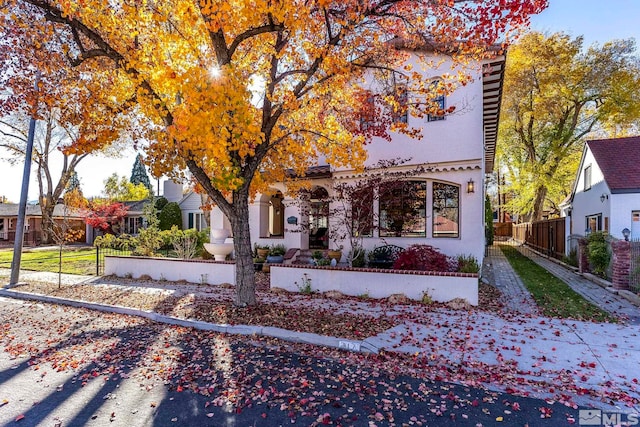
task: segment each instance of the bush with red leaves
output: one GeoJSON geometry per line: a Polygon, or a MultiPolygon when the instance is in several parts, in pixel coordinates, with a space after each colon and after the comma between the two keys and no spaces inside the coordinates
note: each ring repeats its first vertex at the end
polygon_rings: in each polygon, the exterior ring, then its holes
{"type": "Polygon", "coordinates": [[[435,271],[440,272],[453,272],[457,271],[457,262],[453,259],[441,253],[435,248],[429,245],[421,245],[417,244],[410,246],[400,253],[393,265],[393,269],[406,270],[435,271]]]}

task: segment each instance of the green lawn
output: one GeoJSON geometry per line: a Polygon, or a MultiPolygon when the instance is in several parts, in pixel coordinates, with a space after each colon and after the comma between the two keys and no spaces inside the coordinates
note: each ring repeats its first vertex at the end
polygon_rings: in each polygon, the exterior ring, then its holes
{"type": "MultiPolygon", "coordinates": [[[[62,273],[89,275],[96,275],[96,252],[95,248],[85,248],[81,249],[69,248],[64,248],[62,256],[62,273]]],[[[21,263],[21,269],[26,270],[37,271],[58,272],[59,266],[59,254],[58,250],[44,250],[32,251],[26,250],[22,252],[21,263]]],[[[13,250],[0,251],[0,268],[11,268],[13,256],[13,250]]]]}
{"type": "Polygon", "coordinates": [[[534,298],[544,315],[554,317],[580,319],[578,320],[610,321],[615,322],[614,318],[589,302],[573,290],[565,283],[531,260],[523,255],[513,247],[501,244],[501,250],[534,298]]]}

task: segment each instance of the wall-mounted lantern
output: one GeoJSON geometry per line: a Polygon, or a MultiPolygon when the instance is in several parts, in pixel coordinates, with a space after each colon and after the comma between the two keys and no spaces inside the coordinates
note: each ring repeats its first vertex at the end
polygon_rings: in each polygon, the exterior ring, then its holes
{"type": "Polygon", "coordinates": [[[625,240],[625,241],[629,241],[630,231],[629,229],[625,227],[622,231],[623,236],[625,240]]]}
{"type": "Polygon", "coordinates": [[[608,195],[603,193],[600,197],[601,203],[604,203],[605,200],[608,200],[608,195]]]}
{"type": "Polygon", "coordinates": [[[475,184],[473,180],[474,179],[470,179],[467,183],[467,193],[474,193],[475,189],[475,184]]]}

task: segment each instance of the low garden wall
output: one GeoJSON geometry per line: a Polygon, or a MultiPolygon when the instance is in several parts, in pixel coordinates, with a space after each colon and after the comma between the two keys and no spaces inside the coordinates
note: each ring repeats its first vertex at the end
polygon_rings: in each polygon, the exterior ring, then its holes
{"type": "MultiPolygon", "coordinates": [[[[401,293],[414,300],[422,300],[425,293],[435,302],[446,302],[456,298],[462,298],[472,305],[478,306],[478,275],[469,273],[449,273],[363,268],[321,267],[271,264],[270,287],[278,287],[293,292],[299,292],[308,285],[312,291],[324,292],[334,290],[339,291],[346,295],[357,296],[365,295],[378,299],[401,293]]],[[[215,285],[223,283],[235,283],[235,263],[225,262],[127,256],[105,256],[105,275],[137,278],[146,275],[155,280],[163,280],[174,281],[185,280],[189,282],[215,285]]]]}
{"type": "Polygon", "coordinates": [[[385,298],[391,295],[401,293],[414,300],[421,300],[426,292],[432,300],[438,302],[446,302],[456,298],[465,299],[470,305],[478,306],[478,275],[469,273],[449,273],[362,268],[362,269],[299,266],[291,265],[271,265],[271,287],[279,287],[292,292],[298,292],[308,284],[311,290],[321,292],[336,290],[348,295],[355,296],[367,295],[372,298],[385,298]]]}
{"type": "Polygon", "coordinates": [[[124,257],[116,256],[105,256],[105,263],[104,274],[125,277],[139,278],[145,274],[155,280],[163,280],[174,281],[185,280],[189,282],[215,285],[223,283],[235,284],[235,262],[222,262],[199,260],[188,260],[169,258],[156,258],[128,256],[124,257]]]}

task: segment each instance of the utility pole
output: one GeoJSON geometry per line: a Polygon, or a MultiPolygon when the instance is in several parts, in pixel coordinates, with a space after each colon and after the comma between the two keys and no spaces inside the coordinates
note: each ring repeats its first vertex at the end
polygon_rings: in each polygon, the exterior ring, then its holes
{"type": "MultiPolygon", "coordinates": [[[[19,274],[24,235],[26,208],[28,193],[32,156],[33,145],[36,122],[37,98],[36,103],[33,107],[32,116],[29,125],[27,145],[26,149],[21,192],[16,229],[12,267],[9,286],[17,284],[19,280],[19,274]]],[[[34,86],[35,91],[38,92],[38,87],[40,75],[37,71],[34,86]]]]}

